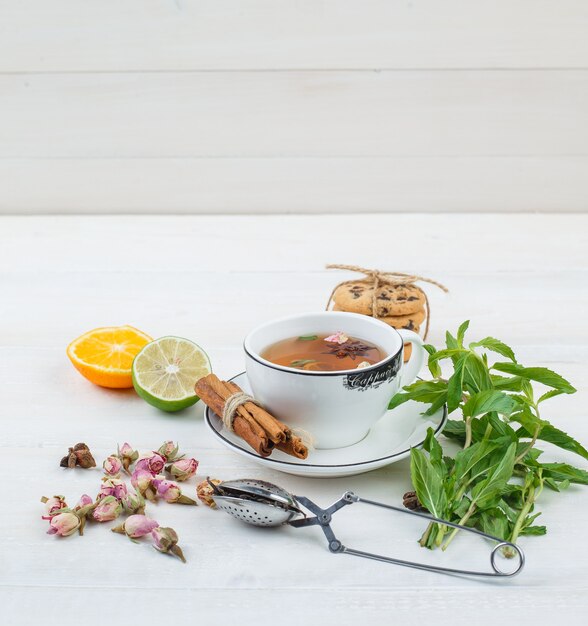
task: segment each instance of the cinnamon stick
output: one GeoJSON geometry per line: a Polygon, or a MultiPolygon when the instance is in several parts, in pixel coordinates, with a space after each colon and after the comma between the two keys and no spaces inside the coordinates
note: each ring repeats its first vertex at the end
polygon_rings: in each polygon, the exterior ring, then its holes
{"type": "Polygon", "coordinates": [[[293,435],[286,441],[278,444],[277,443],[276,448],[292,456],[294,456],[300,459],[306,459],[308,455],[308,450],[307,446],[303,443],[301,438],[293,435]]]}
{"type": "MultiPolygon", "coordinates": [[[[274,446],[263,429],[253,420],[248,420],[239,414],[234,417],[233,424],[233,428],[234,432],[253,448],[260,456],[265,457],[269,456],[274,446]]],[[[195,386],[195,391],[207,406],[218,415],[221,416],[224,408],[224,401],[222,397],[217,394],[210,384],[208,376],[199,380],[195,386]]]]}
{"type": "MultiPolygon", "coordinates": [[[[274,443],[285,442],[287,438],[287,427],[262,408],[252,402],[248,402],[242,407],[252,415],[255,420],[267,433],[270,438],[274,443]]],[[[225,384],[229,392],[229,396],[242,391],[235,383],[229,381],[225,384]]]]}
{"type": "MultiPolygon", "coordinates": [[[[308,449],[299,437],[293,435],[291,429],[262,408],[252,402],[247,402],[238,407],[235,413],[232,426],[235,433],[242,438],[261,456],[268,456],[275,447],[290,455],[304,460],[308,455],[308,449]]],[[[217,415],[222,416],[226,402],[233,394],[242,392],[241,388],[233,382],[222,381],[212,373],[196,382],[195,391],[200,397],[217,415]]]]}

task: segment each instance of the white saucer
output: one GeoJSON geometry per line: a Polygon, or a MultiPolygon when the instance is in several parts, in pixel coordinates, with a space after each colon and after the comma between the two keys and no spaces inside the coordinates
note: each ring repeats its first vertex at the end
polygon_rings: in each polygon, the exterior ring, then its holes
{"type": "MultiPolygon", "coordinates": [[[[306,460],[297,459],[279,451],[273,451],[270,457],[262,458],[239,437],[225,428],[220,418],[207,406],[205,420],[212,433],[227,447],[261,465],[290,474],[312,477],[340,477],[358,474],[377,469],[409,456],[411,447],[420,447],[424,441],[429,427],[434,428],[436,437],[440,434],[447,419],[447,410],[445,406],[432,416],[422,416],[426,405],[410,401],[386,413],[376,424],[362,441],[350,446],[334,449],[311,449],[306,460]]],[[[252,393],[245,371],[231,379],[247,393],[252,393]]]]}

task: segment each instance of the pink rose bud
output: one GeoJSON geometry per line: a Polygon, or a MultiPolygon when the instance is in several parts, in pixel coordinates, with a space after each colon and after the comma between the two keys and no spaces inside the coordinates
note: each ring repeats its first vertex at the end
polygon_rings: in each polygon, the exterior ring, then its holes
{"type": "Polygon", "coordinates": [[[156,497],[155,488],[152,486],[153,476],[149,471],[136,468],[131,477],[131,483],[137,492],[151,501],[155,501],[156,497]]]}
{"type": "Polygon", "coordinates": [[[167,462],[172,462],[181,458],[182,458],[183,454],[178,456],[179,446],[172,441],[167,441],[158,449],[158,453],[165,457],[167,462]]]}
{"type": "Polygon", "coordinates": [[[167,466],[167,470],[177,481],[181,482],[186,480],[193,476],[196,472],[198,467],[198,461],[192,458],[180,459],[167,466]]]}
{"type": "Polygon", "coordinates": [[[133,491],[128,493],[121,501],[124,509],[126,513],[133,514],[144,514],[145,501],[144,497],[138,492],[133,491]]]}
{"type": "Polygon", "coordinates": [[[122,447],[118,447],[117,456],[121,459],[124,470],[128,472],[131,465],[138,459],[139,455],[138,451],[134,450],[129,444],[125,442],[122,447]]]}
{"type": "Polygon", "coordinates": [[[122,511],[122,505],[116,497],[112,496],[107,496],[100,500],[100,501],[92,511],[92,516],[95,521],[102,522],[112,521],[118,517],[122,511]]]}
{"type": "Polygon", "coordinates": [[[129,538],[134,539],[144,536],[150,533],[159,526],[158,522],[144,515],[136,514],[128,517],[123,524],[111,529],[114,532],[126,534],[129,538]]]}
{"type": "Polygon", "coordinates": [[[155,544],[154,548],[163,553],[171,553],[177,555],[185,564],[186,560],[179,546],[177,545],[178,539],[177,533],[172,528],[166,527],[159,527],[153,530],[151,534],[155,544]]]}
{"type": "Polygon", "coordinates": [[[102,480],[102,484],[100,488],[100,492],[98,496],[99,499],[109,496],[114,496],[117,500],[121,500],[127,493],[127,488],[125,483],[120,479],[104,477],[102,480]]]}
{"type": "Polygon", "coordinates": [[[74,510],[78,510],[90,505],[94,503],[93,499],[88,495],[87,494],[83,494],[74,508],[74,510]]]}
{"type": "Polygon", "coordinates": [[[117,457],[113,455],[109,455],[104,461],[103,466],[104,472],[108,475],[112,477],[118,477],[120,474],[123,468],[121,460],[117,457]]]}
{"type": "Polygon", "coordinates": [[[80,520],[77,515],[71,512],[63,512],[55,515],[50,519],[50,528],[47,534],[54,534],[65,537],[74,533],[80,526],[80,520]]]}
{"type": "Polygon", "coordinates": [[[223,481],[216,479],[208,479],[203,481],[197,485],[197,497],[206,505],[212,508],[216,508],[216,504],[213,499],[214,490],[212,485],[218,486],[223,481]]]}
{"type": "Polygon", "coordinates": [[[149,471],[152,475],[156,475],[163,471],[166,461],[166,460],[160,453],[155,452],[151,456],[140,459],[136,462],[135,470],[144,470],[149,471]]]}
{"type": "Polygon", "coordinates": [[[174,503],[192,505],[197,505],[196,501],[183,495],[179,486],[173,482],[163,479],[153,478],[153,485],[156,490],[157,496],[169,503],[174,503]]]}
{"type": "Polygon", "coordinates": [[[53,496],[49,498],[43,496],[40,501],[45,504],[46,514],[42,519],[49,519],[56,514],[62,509],[69,508],[63,496],[53,496]]]}
{"type": "Polygon", "coordinates": [[[342,344],[348,341],[349,339],[343,332],[339,331],[329,336],[324,339],[326,342],[342,344]]]}

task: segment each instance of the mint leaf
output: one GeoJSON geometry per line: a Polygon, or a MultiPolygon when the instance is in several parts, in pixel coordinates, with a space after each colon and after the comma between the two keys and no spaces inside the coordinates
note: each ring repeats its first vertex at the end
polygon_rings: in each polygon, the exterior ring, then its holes
{"type": "MultiPolygon", "coordinates": [[[[563,431],[557,428],[548,422],[541,420],[541,429],[537,438],[543,441],[551,443],[561,448],[579,455],[588,460],[588,450],[572,437],[563,431]]],[[[530,423],[526,422],[521,429],[516,432],[519,437],[533,437],[533,431],[530,427],[530,423]]]]}
{"type": "Polygon", "coordinates": [[[514,352],[510,347],[499,340],[489,336],[479,341],[468,344],[470,349],[477,347],[484,347],[507,358],[516,363],[516,358],[514,352]]]}
{"type": "Polygon", "coordinates": [[[553,389],[549,391],[540,396],[538,400],[537,399],[537,404],[538,404],[546,400],[556,396],[561,395],[566,392],[558,389],[553,389]]]}
{"type": "Polygon", "coordinates": [[[522,529],[519,534],[522,536],[526,535],[531,536],[540,536],[546,534],[547,530],[545,526],[527,526],[522,529]]]}
{"type": "Polygon", "coordinates": [[[446,345],[448,349],[458,349],[459,347],[457,340],[453,337],[449,331],[447,331],[446,334],[446,345]]]}
{"type": "Polygon", "coordinates": [[[391,410],[410,400],[411,400],[411,394],[407,393],[402,393],[402,392],[394,395],[390,401],[388,406],[388,410],[391,410]]]}
{"type": "Polygon", "coordinates": [[[432,428],[428,428],[427,435],[423,444],[423,449],[429,453],[429,459],[431,464],[440,476],[444,476],[446,473],[446,466],[443,460],[443,451],[441,446],[435,437],[435,432],[432,428]]]}
{"type": "Polygon", "coordinates": [[[470,322],[469,320],[466,320],[459,326],[457,334],[457,342],[460,348],[464,347],[463,346],[463,340],[466,332],[469,326],[470,322]]]}
{"type": "Polygon", "coordinates": [[[565,463],[537,463],[538,467],[542,468],[544,477],[552,478],[557,481],[568,481],[571,483],[588,485],[588,472],[565,463]]]}
{"type": "MultiPolygon", "coordinates": [[[[459,481],[463,482],[467,480],[471,472],[481,465],[481,461],[489,456],[496,448],[497,444],[492,441],[485,440],[476,443],[467,448],[460,451],[456,454],[455,459],[454,473],[459,481]]],[[[488,468],[489,463],[483,463],[484,470],[488,468]]],[[[475,479],[479,475],[478,471],[474,471],[475,479]]]]}
{"type": "Polygon", "coordinates": [[[514,363],[499,362],[494,364],[491,369],[493,369],[532,380],[561,391],[568,394],[574,393],[576,390],[568,381],[558,374],[547,368],[541,367],[524,367],[518,364],[514,363]]]}
{"type": "Polygon", "coordinates": [[[429,355],[428,363],[427,363],[429,371],[434,378],[439,378],[441,375],[441,368],[436,359],[431,359],[430,357],[436,354],[437,350],[433,346],[429,344],[424,344],[423,347],[428,353],[429,355]]]}
{"type": "Polygon", "coordinates": [[[457,409],[462,401],[465,371],[465,365],[472,353],[466,352],[456,360],[453,374],[449,379],[447,386],[447,404],[449,413],[450,413],[457,409]]]}
{"type": "Polygon", "coordinates": [[[445,513],[447,502],[441,475],[435,469],[423,451],[412,447],[410,465],[412,482],[420,502],[433,516],[443,518],[445,513]]]}
{"type": "Polygon", "coordinates": [[[475,417],[494,411],[503,415],[510,415],[514,409],[515,403],[511,397],[501,391],[493,389],[486,389],[470,396],[469,400],[465,403],[462,409],[464,417],[475,417]]]}
{"type": "Polygon", "coordinates": [[[442,434],[447,438],[455,440],[463,444],[465,440],[465,423],[461,420],[448,420],[445,425],[443,429],[442,434]]]}
{"type": "Polygon", "coordinates": [[[510,536],[510,525],[509,520],[505,512],[497,507],[496,507],[482,511],[480,519],[483,532],[499,538],[505,540],[510,536]]]}
{"type": "Polygon", "coordinates": [[[472,501],[476,503],[478,507],[484,509],[489,507],[494,502],[500,499],[508,480],[513,474],[516,445],[515,443],[511,443],[506,452],[502,457],[497,465],[490,470],[485,478],[474,486],[471,493],[472,497],[472,501]]]}
{"type": "Polygon", "coordinates": [[[491,381],[494,388],[495,389],[503,390],[507,391],[520,392],[522,389],[523,384],[523,380],[520,376],[509,377],[505,377],[494,374],[491,374],[491,381]]]}

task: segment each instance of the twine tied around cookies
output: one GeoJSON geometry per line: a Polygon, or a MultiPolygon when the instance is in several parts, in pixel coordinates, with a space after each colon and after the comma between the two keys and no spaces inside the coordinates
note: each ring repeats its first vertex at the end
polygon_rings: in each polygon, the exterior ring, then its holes
{"type": "Polygon", "coordinates": [[[361,273],[365,275],[363,278],[349,280],[338,283],[333,289],[330,295],[325,309],[328,310],[333,300],[334,295],[338,288],[348,284],[358,283],[363,283],[372,288],[372,317],[378,318],[377,295],[377,291],[380,286],[385,285],[392,287],[400,287],[409,285],[420,292],[423,296],[425,300],[426,323],[423,338],[426,339],[428,334],[430,322],[430,306],[428,297],[426,293],[420,286],[416,284],[417,281],[429,283],[439,288],[446,293],[449,291],[445,286],[435,280],[417,275],[408,274],[400,272],[385,272],[374,269],[368,269],[353,265],[337,264],[327,264],[326,269],[338,269],[351,271],[361,273]]]}

